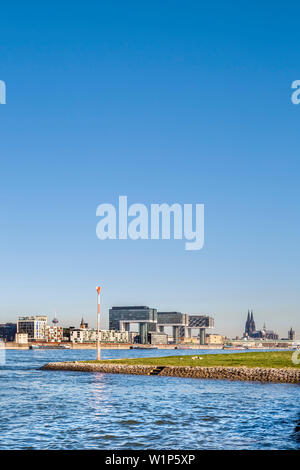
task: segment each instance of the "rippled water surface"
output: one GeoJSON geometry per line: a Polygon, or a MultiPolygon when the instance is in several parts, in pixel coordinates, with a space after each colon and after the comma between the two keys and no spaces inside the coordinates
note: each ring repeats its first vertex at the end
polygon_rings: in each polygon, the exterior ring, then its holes
{"type": "MultiPolygon", "coordinates": [[[[95,350],[37,350],[33,351],[6,351],[5,359],[0,367],[1,397],[0,424],[0,449],[194,449],[296,449],[300,448],[295,431],[299,422],[299,386],[286,384],[267,384],[150,376],[137,376],[37,370],[41,365],[54,360],[77,360],[95,358],[95,350]]],[[[106,350],[101,353],[103,358],[206,353],[203,351],[170,351],[106,350]]]]}

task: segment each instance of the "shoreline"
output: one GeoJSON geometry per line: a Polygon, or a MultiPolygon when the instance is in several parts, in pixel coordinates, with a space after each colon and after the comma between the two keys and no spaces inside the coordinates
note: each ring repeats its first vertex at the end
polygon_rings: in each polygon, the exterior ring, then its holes
{"type": "Polygon", "coordinates": [[[161,366],[143,365],[105,364],[85,363],[74,361],[76,362],[57,362],[49,363],[41,367],[40,370],[68,371],[101,373],[112,374],[147,375],[153,375],[188,378],[228,380],[235,381],[247,381],[277,383],[281,383],[300,384],[300,370],[295,368],[276,368],[248,367],[242,366],[238,367],[222,366],[212,366],[208,367],[194,366],[161,366]]]}
{"type": "MultiPolygon", "coordinates": [[[[155,349],[160,350],[202,350],[219,350],[223,349],[223,345],[193,345],[186,348],[179,348],[175,345],[159,345],[154,348],[148,347],[139,347],[138,350],[151,350],[155,349]]],[[[48,343],[45,347],[41,347],[36,349],[51,350],[62,350],[66,349],[73,350],[97,350],[97,346],[94,344],[78,343],[80,344],[62,343],[67,344],[67,348],[60,347],[56,347],[48,343]]],[[[101,345],[101,350],[131,350],[133,346],[137,346],[134,344],[115,344],[111,344],[101,345]]],[[[12,345],[5,343],[4,350],[29,350],[31,349],[29,345],[18,345],[14,344],[12,345]]]]}
{"type": "MultiPolygon", "coordinates": [[[[155,347],[144,346],[140,345],[136,348],[137,344],[133,343],[106,343],[101,345],[101,349],[106,350],[130,350],[134,345],[133,349],[146,350],[153,350],[151,349],[163,350],[222,350],[230,352],[235,351],[248,351],[246,352],[271,350],[281,351],[293,351],[295,347],[280,345],[273,345],[269,343],[262,346],[254,345],[250,347],[242,347],[224,348],[222,344],[207,344],[203,345],[197,344],[175,345],[177,344],[159,345],[155,345],[155,347]]],[[[36,343],[24,344],[12,342],[3,343],[3,350],[29,350],[31,345],[43,346],[39,349],[49,349],[60,350],[64,349],[77,350],[96,350],[97,346],[96,343],[70,343],[65,342],[57,343],[36,343]],[[60,346],[68,346],[65,348],[60,346]]]]}

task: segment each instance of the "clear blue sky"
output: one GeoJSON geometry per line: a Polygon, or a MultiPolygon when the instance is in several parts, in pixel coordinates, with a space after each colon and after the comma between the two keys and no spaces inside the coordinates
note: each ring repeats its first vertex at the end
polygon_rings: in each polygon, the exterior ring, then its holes
{"type": "Polygon", "coordinates": [[[300,254],[299,189],[300,107],[291,103],[291,82],[300,78],[300,53],[299,5],[280,2],[112,1],[54,2],[7,2],[1,6],[0,51],[0,78],[7,84],[7,105],[0,105],[0,208],[0,321],[15,321],[18,314],[56,313],[63,325],[78,324],[82,315],[93,325],[96,311],[96,284],[103,285],[102,306],[105,327],[110,305],[143,304],[165,310],[176,310],[188,313],[211,313],[215,318],[216,330],[233,336],[242,332],[248,307],[253,308],[258,328],[265,322],[284,336],[291,325],[300,337],[299,302],[300,254]],[[127,195],[130,203],[205,203],[205,247],[200,252],[186,252],[183,241],[99,241],[96,237],[96,206],[103,202],[116,203],[119,195],[127,195]]]}

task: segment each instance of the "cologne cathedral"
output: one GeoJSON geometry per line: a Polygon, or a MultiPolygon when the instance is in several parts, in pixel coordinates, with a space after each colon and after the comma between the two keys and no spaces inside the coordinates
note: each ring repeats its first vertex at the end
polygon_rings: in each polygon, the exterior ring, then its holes
{"type": "Polygon", "coordinates": [[[249,310],[248,309],[248,314],[246,323],[245,328],[244,336],[247,337],[261,339],[274,340],[278,340],[279,338],[278,334],[271,330],[267,330],[265,324],[262,330],[256,330],[256,327],[253,314],[253,312],[251,309],[251,314],[249,310]]]}

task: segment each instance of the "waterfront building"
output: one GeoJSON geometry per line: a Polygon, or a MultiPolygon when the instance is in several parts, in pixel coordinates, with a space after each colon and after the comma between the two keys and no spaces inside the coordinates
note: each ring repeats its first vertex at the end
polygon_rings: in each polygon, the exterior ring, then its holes
{"type": "Polygon", "coordinates": [[[272,330],[268,330],[264,324],[263,328],[260,330],[256,330],[256,327],[254,319],[253,312],[248,310],[247,320],[246,321],[245,328],[244,337],[249,338],[247,337],[252,338],[266,340],[277,340],[279,339],[279,335],[272,330]]]}
{"type": "Polygon", "coordinates": [[[157,331],[157,309],[146,307],[148,306],[123,306],[119,307],[112,307],[109,311],[109,330],[124,330],[130,333],[130,324],[138,324],[139,330],[139,342],[142,344],[148,344],[148,333],[157,331]]]}
{"type": "Polygon", "coordinates": [[[17,333],[27,333],[29,341],[45,340],[46,336],[47,316],[35,316],[19,317],[17,324],[17,333]]]}
{"type": "Polygon", "coordinates": [[[69,343],[70,339],[70,335],[71,331],[75,329],[74,325],[69,327],[64,327],[63,330],[63,341],[68,341],[69,343]]]}
{"type": "Polygon", "coordinates": [[[74,343],[89,343],[96,342],[97,340],[97,330],[93,329],[79,328],[74,328],[70,330],[70,341],[74,343]]]}
{"type": "Polygon", "coordinates": [[[196,329],[199,330],[199,334],[200,344],[203,345],[205,344],[205,338],[206,328],[212,328],[214,324],[213,318],[207,315],[194,315],[184,314],[180,312],[158,312],[158,320],[157,324],[159,332],[163,332],[165,327],[172,326],[173,334],[172,340],[176,345],[180,342],[191,342],[192,334],[192,330],[196,329]]]}
{"type": "Polygon", "coordinates": [[[205,343],[206,331],[207,328],[213,328],[214,326],[214,318],[208,315],[188,315],[189,320],[188,327],[189,335],[191,336],[192,329],[199,329],[199,333],[200,345],[204,345],[205,343]]]}
{"type": "Polygon", "coordinates": [[[210,345],[211,344],[224,344],[226,339],[226,337],[222,335],[218,334],[206,334],[206,344],[210,345]]]}
{"type": "Polygon", "coordinates": [[[291,328],[288,332],[288,339],[292,341],[296,340],[295,339],[295,332],[292,328],[291,326],[291,328]]]}
{"type": "MultiPolygon", "coordinates": [[[[70,330],[70,341],[74,343],[96,343],[97,339],[97,329],[75,328],[70,330]]],[[[114,330],[100,330],[100,341],[103,343],[129,343],[129,332],[124,330],[120,331],[114,330]]]]}
{"type": "Polygon", "coordinates": [[[80,325],[80,328],[84,329],[88,329],[89,328],[88,323],[84,322],[84,321],[83,317],[82,317],[80,325]]]}
{"type": "Polygon", "coordinates": [[[15,323],[3,323],[5,324],[0,324],[0,338],[5,342],[9,342],[14,341],[17,330],[17,324],[15,323]]]}
{"type": "Polygon", "coordinates": [[[139,336],[138,332],[134,331],[130,331],[129,333],[128,331],[128,342],[131,343],[138,343],[139,337],[139,336]]]}
{"type": "Polygon", "coordinates": [[[15,342],[18,344],[27,344],[28,342],[28,334],[26,333],[16,333],[15,338],[15,342]]]}
{"type": "Polygon", "coordinates": [[[153,333],[149,333],[148,339],[148,343],[154,345],[167,345],[168,343],[168,336],[166,333],[162,332],[151,332],[153,333]]]}
{"type": "Polygon", "coordinates": [[[62,326],[52,325],[50,326],[46,326],[45,333],[45,340],[48,342],[61,342],[63,339],[63,328],[62,326]]]}
{"type": "Polygon", "coordinates": [[[158,312],[157,315],[158,322],[157,323],[158,331],[163,334],[165,327],[172,327],[172,336],[174,344],[178,344],[182,338],[188,335],[187,330],[189,322],[189,318],[187,314],[183,314],[175,311],[176,312],[158,312]]]}
{"type": "Polygon", "coordinates": [[[279,339],[279,335],[277,333],[272,330],[268,330],[265,325],[261,331],[262,339],[267,340],[277,340],[279,339]]]}
{"type": "MultiPolygon", "coordinates": [[[[192,333],[192,329],[199,329],[200,337],[200,343],[205,345],[205,329],[213,327],[214,323],[213,318],[207,315],[190,315],[175,311],[171,312],[157,312],[156,309],[145,306],[124,306],[122,307],[112,307],[109,311],[109,328],[112,329],[130,331],[130,325],[137,323],[139,327],[139,336],[138,341],[142,344],[147,344],[151,340],[149,335],[153,333],[165,333],[165,327],[171,327],[173,334],[172,340],[176,344],[184,340],[191,341],[192,333]]],[[[160,340],[165,341],[165,338],[160,340]]]]}
{"type": "Polygon", "coordinates": [[[100,341],[103,343],[128,343],[129,341],[130,332],[123,330],[119,331],[115,330],[101,330],[100,333],[100,341]]]}

